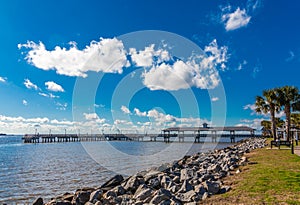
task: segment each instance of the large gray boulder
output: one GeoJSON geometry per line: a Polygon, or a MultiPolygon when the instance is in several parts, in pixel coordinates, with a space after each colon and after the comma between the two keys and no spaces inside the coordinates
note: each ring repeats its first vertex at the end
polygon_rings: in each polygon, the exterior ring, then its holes
{"type": "Polygon", "coordinates": [[[193,186],[190,184],[188,180],[184,180],[184,182],[183,182],[181,187],[178,191],[178,193],[182,193],[189,192],[191,190],[193,190],[193,186]]]}
{"type": "Polygon", "coordinates": [[[190,191],[183,193],[178,193],[176,196],[179,200],[185,203],[194,201],[194,199],[196,195],[195,191],[194,190],[190,190],[190,191]]]}
{"type": "Polygon", "coordinates": [[[213,195],[218,193],[220,190],[220,182],[210,181],[206,181],[205,183],[204,181],[204,185],[203,183],[205,189],[207,190],[209,194],[213,195]]]}
{"type": "Polygon", "coordinates": [[[162,178],[160,184],[161,182],[161,186],[162,188],[166,188],[170,185],[169,184],[173,182],[171,178],[167,175],[164,175],[162,178]]]}
{"type": "Polygon", "coordinates": [[[162,188],[160,189],[156,192],[154,196],[150,202],[150,204],[158,204],[162,202],[163,201],[171,199],[172,195],[171,192],[165,189],[162,188]]]}
{"type": "Polygon", "coordinates": [[[149,184],[147,185],[153,189],[159,189],[160,187],[160,181],[158,175],[157,177],[150,179],[147,184],[149,184]]]}
{"type": "Polygon", "coordinates": [[[100,189],[104,190],[102,191],[107,191],[119,185],[123,182],[124,179],[122,175],[116,175],[113,177],[101,186],[100,189]]]}
{"type": "Polygon", "coordinates": [[[99,189],[95,191],[90,194],[90,197],[89,202],[95,203],[100,200],[103,193],[104,192],[100,189],[99,189]]]}
{"type": "Polygon", "coordinates": [[[33,205],[43,205],[44,203],[42,198],[37,198],[33,203],[33,205]]]}
{"type": "Polygon", "coordinates": [[[136,191],[136,192],[133,197],[135,199],[138,201],[143,201],[152,195],[154,192],[151,188],[147,187],[144,183],[143,185],[140,185],[136,191]]]}
{"type": "Polygon", "coordinates": [[[162,172],[155,170],[151,170],[145,174],[144,177],[145,182],[147,182],[151,179],[157,177],[159,176],[157,175],[164,174],[162,172]]]}
{"type": "Polygon", "coordinates": [[[187,180],[191,179],[194,175],[193,170],[188,168],[183,169],[181,170],[180,179],[181,182],[185,180],[187,180]]]}
{"type": "Polygon", "coordinates": [[[126,191],[130,191],[133,195],[137,189],[140,185],[145,183],[144,178],[141,176],[136,175],[129,177],[127,180],[122,183],[122,185],[126,191]]]}
{"type": "Polygon", "coordinates": [[[72,201],[72,204],[80,205],[84,205],[85,203],[89,201],[91,193],[90,191],[78,191],[75,195],[72,201]]]}

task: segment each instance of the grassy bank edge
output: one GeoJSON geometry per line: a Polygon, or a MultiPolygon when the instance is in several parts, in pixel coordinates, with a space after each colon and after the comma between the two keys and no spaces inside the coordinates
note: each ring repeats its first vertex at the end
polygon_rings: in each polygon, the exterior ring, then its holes
{"type": "MultiPolygon", "coordinates": [[[[277,148],[270,149],[269,145],[266,148],[255,150],[245,155],[249,160],[249,164],[238,168],[242,172],[238,173],[233,172],[233,175],[229,176],[224,179],[224,184],[232,186],[232,190],[222,195],[216,195],[202,202],[202,204],[300,204],[300,157],[296,155],[292,155],[290,149],[282,149],[278,150],[277,148]]],[[[270,144],[270,140],[267,140],[267,143],[270,144]]]]}

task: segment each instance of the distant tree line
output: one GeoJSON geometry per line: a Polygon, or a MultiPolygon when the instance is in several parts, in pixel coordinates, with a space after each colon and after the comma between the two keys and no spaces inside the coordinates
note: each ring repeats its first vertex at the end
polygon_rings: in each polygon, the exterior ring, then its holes
{"type": "Polygon", "coordinates": [[[285,123],[285,131],[288,142],[291,138],[291,124],[300,127],[300,113],[291,113],[293,112],[300,111],[300,98],[299,89],[294,86],[285,86],[276,88],[264,90],[261,96],[256,97],[255,107],[255,111],[260,114],[262,113],[266,114],[270,114],[270,121],[262,121],[261,124],[263,127],[263,132],[266,134],[270,134],[276,141],[277,137],[277,127],[282,127],[285,123]],[[276,113],[278,113],[283,110],[285,114],[285,122],[281,119],[276,117],[276,113]]]}

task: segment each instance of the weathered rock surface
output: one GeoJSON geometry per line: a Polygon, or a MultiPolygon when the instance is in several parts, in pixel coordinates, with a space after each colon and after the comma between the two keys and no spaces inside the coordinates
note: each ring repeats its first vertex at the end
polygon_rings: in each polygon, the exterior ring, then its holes
{"type": "Polygon", "coordinates": [[[33,203],[33,205],[43,205],[44,203],[42,198],[37,198],[33,203]]]}
{"type": "Polygon", "coordinates": [[[115,187],[116,186],[120,185],[123,181],[124,179],[122,175],[116,175],[113,177],[105,183],[100,187],[103,190],[109,190],[115,187]]]}

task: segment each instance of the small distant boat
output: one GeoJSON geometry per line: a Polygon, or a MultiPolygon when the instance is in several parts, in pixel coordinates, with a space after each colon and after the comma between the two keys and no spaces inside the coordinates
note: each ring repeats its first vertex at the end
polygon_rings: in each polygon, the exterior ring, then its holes
{"type": "Polygon", "coordinates": [[[4,136],[8,134],[2,133],[0,133],[0,136],[4,136]]]}

